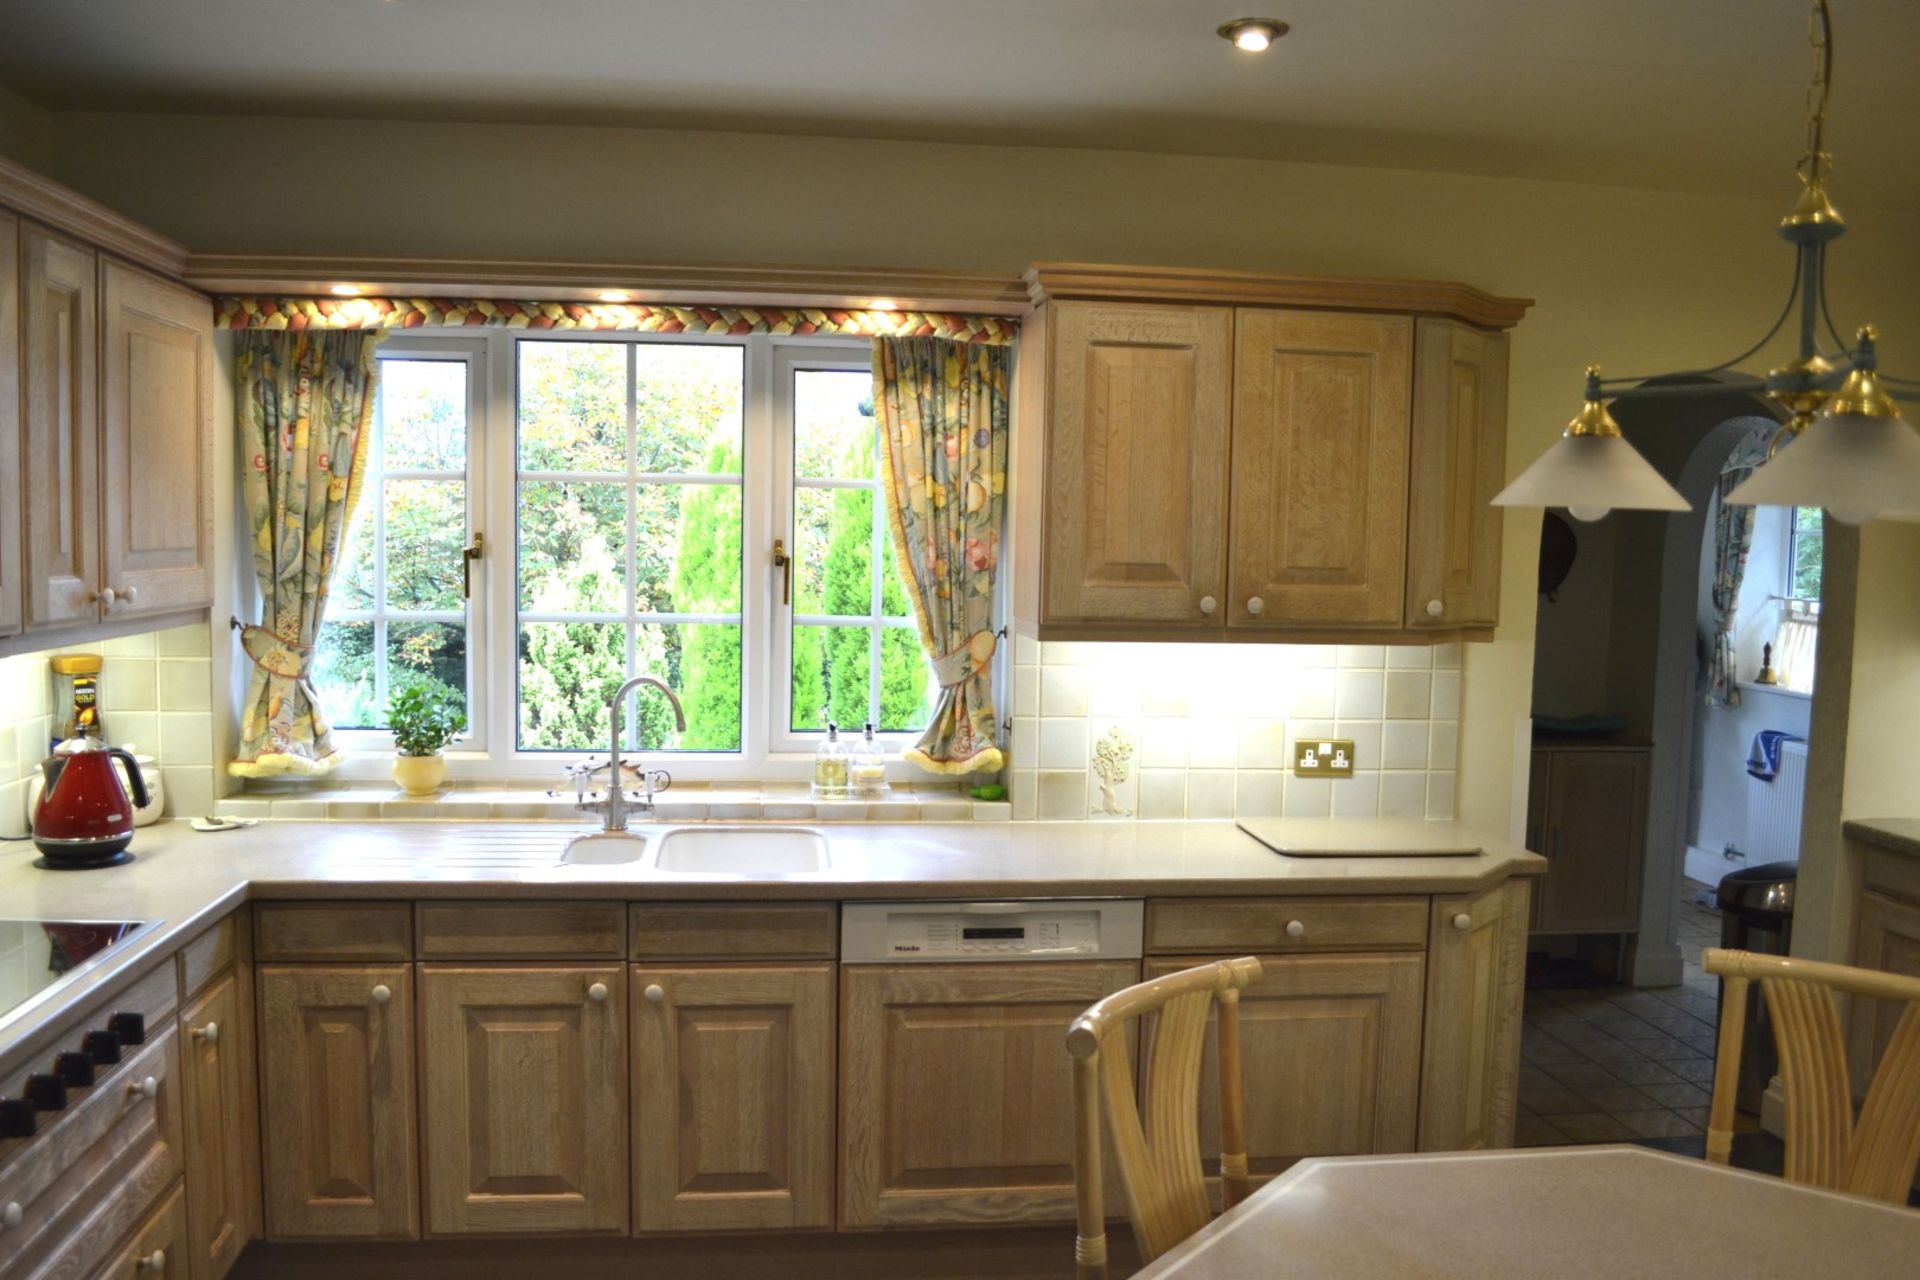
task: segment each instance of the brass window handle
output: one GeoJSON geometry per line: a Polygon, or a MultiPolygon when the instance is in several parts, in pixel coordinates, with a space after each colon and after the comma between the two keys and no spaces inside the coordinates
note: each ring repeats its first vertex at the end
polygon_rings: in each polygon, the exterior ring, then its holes
{"type": "Polygon", "coordinates": [[[473,535],[472,544],[462,550],[462,572],[463,576],[462,591],[463,599],[471,599],[471,581],[473,564],[482,557],[484,550],[484,534],[476,531],[473,535]]]}
{"type": "Polygon", "coordinates": [[[792,558],[787,552],[784,539],[776,539],[773,546],[773,564],[783,570],[783,585],[782,604],[791,604],[792,566],[792,558]]]}

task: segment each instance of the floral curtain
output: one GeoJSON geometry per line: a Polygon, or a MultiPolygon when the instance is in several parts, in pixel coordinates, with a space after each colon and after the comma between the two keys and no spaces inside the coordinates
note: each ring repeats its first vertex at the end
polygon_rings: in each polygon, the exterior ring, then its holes
{"type": "Polygon", "coordinates": [[[330,772],[338,760],[309,678],[333,572],[362,486],[377,376],[378,332],[247,332],[236,338],[236,423],[245,456],[244,498],[253,538],[253,560],[263,609],[259,624],[241,627],[243,649],[254,664],[244,706],[238,757],[228,768],[237,776],[316,775],[330,772]]]}
{"type": "Polygon", "coordinates": [[[876,338],[873,359],[877,417],[881,423],[883,478],[897,560],[906,575],[923,647],[933,664],[941,695],[927,730],[905,758],[932,772],[956,775],[1002,768],[990,676],[996,641],[992,612],[1004,512],[1009,428],[1009,348],[932,338],[876,338]]]}
{"type": "Polygon", "coordinates": [[[1727,503],[1726,496],[1767,459],[1774,428],[1761,426],[1740,439],[1724,464],[1712,499],[1714,530],[1714,574],[1711,586],[1711,606],[1714,625],[1706,702],[1711,707],[1721,708],[1741,705],[1736,678],[1734,640],[1738,600],[1752,539],[1755,507],[1727,503]]]}

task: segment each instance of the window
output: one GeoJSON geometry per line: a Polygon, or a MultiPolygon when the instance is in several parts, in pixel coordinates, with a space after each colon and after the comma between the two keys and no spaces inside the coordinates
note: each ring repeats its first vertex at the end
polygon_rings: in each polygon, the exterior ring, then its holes
{"type": "Polygon", "coordinates": [[[622,711],[624,747],[665,754],[680,779],[805,777],[826,718],[853,729],[870,720],[900,748],[925,726],[938,691],[921,647],[886,516],[868,344],[861,340],[597,333],[572,335],[490,331],[482,335],[396,335],[381,346],[382,381],[367,473],[316,659],[314,682],[345,747],[368,752],[348,765],[348,777],[383,773],[385,700],[408,681],[434,680],[465,698],[471,728],[450,762],[456,775],[550,777],[566,757],[606,751],[609,697],[630,674],[653,674],[680,696],[688,725],[678,732],[665,699],[643,688],[622,711]],[[463,559],[473,529],[486,533],[486,556],[471,566],[472,600],[462,595],[463,559]],[[792,552],[791,584],[772,558],[776,538],[792,552]]]}
{"type": "Polygon", "coordinates": [[[1822,509],[1813,507],[1792,508],[1787,563],[1788,581],[1785,593],[1790,599],[1820,601],[1824,538],[1822,509]]]}
{"type": "Polygon", "coordinates": [[[453,694],[467,710],[470,725],[478,722],[469,618],[461,571],[470,522],[469,461],[475,390],[475,344],[422,348],[382,345],[381,374],[361,491],[344,543],[317,649],[313,681],[325,716],[337,729],[385,730],[388,698],[402,688],[421,684],[453,694]]]}
{"type": "Polygon", "coordinates": [[[1817,648],[1824,545],[1823,514],[1821,508],[1795,507],[1789,512],[1785,598],[1781,603],[1780,623],[1773,642],[1775,676],[1781,686],[1795,692],[1812,693],[1817,648]]]}

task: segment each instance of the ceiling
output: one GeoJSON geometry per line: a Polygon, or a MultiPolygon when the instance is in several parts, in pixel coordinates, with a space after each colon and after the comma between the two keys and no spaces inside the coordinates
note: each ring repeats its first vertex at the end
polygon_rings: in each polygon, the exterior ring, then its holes
{"type": "MultiPolygon", "coordinates": [[[[1122,149],[1365,164],[1788,197],[1804,131],[1803,86],[1810,68],[1804,0],[813,0],[0,0],[0,83],[48,108],[582,123],[1122,149]],[[1295,30],[1263,57],[1238,53],[1212,31],[1244,10],[1289,21],[1295,30]]],[[[1920,4],[1912,0],[1835,0],[1838,66],[1832,112],[1838,200],[1920,202],[1920,167],[1879,161],[1920,153],[1920,4]]]]}

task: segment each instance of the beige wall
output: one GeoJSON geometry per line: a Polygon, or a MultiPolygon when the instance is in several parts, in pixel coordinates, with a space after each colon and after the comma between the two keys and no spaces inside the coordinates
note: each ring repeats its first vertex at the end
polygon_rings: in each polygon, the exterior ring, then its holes
{"type": "Polygon", "coordinates": [[[53,152],[52,115],[0,85],[0,154],[34,168],[46,169],[50,167],[53,152]]]}
{"type": "MultiPolygon", "coordinates": [[[[1014,271],[1035,260],[1114,261],[1454,279],[1539,301],[1515,335],[1509,468],[1517,471],[1545,447],[1575,408],[1582,365],[1597,358],[1619,374],[1719,361],[1745,345],[1776,312],[1790,283],[1791,255],[1772,230],[1790,195],[1793,138],[1781,139],[1782,199],[1770,203],[1574,185],[1371,169],[1142,154],[630,130],[64,114],[55,119],[54,175],[198,248],[915,266],[1014,271]]],[[[1502,626],[1494,643],[1468,647],[1459,784],[1461,817],[1500,828],[1510,826],[1515,722],[1529,713],[1537,517],[1524,513],[1508,518],[1502,626]]],[[[1860,230],[1837,251],[1831,299],[1843,322],[1872,318],[1883,327],[1890,367],[1920,368],[1920,259],[1903,218],[1846,205],[1844,181],[1838,194],[1860,230]]]]}

